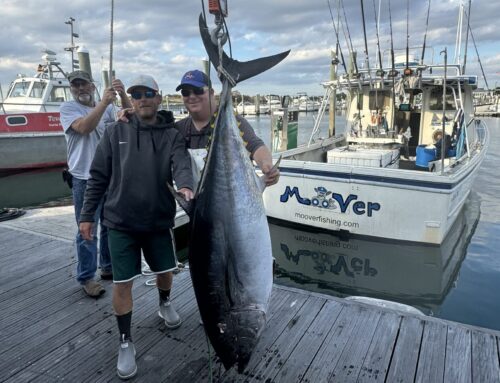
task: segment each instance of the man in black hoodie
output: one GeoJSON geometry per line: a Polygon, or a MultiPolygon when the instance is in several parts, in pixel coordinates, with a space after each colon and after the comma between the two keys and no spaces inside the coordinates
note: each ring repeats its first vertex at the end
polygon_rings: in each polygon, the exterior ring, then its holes
{"type": "Polygon", "coordinates": [[[188,202],[193,196],[193,183],[190,158],[186,150],[184,140],[174,127],[174,120],[171,113],[157,113],[161,100],[157,83],[151,76],[143,75],[135,79],[127,91],[131,96],[135,113],[129,122],[119,121],[109,126],[100,141],[91,167],[80,218],[80,230],[83,238],[90,239],[94,213],[103,194],[107,191],[102,222],[109,228],[109,246],[112,260],[114,285],[113,292],[113,304],[120,334],[120,344],[117,366],[118,376],[124,380],[136,375],[135,349],[131,339],[132,291],[133,279],[141,275],[141,249],[152,272],[156,274],[160,300],[159,314],[168,328],[177,328],[182,322],[169,300],[173,271],[177,266],[170,230],[173,226],[176,212],[175,200],[167,188],[174,178],[178,190],[188,202]]]}

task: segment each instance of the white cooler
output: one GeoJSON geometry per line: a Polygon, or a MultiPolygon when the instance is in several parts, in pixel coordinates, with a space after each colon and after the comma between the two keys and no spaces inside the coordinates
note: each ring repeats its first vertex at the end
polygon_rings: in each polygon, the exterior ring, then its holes
{"type": "Polygon", "coordinates": [[[348,150],[345,148],[337,148],[327,151],[327,162],[336,164],[356,166],[378,167],[399,168],[399,149],[377,149],[357,148],[352,150],[348,150]]]}

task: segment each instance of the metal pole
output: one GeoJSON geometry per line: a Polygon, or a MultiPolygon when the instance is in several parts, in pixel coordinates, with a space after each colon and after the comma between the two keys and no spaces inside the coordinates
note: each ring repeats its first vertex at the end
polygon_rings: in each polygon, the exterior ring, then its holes
{"type": "Polygon", "coordinates": [[[113,78],[113,33],[114,13],[114,0],[111,0],[111,10],[110,31],[110,48],[109,69],[109,85],[111,86],[113,78]]]}
{"type": "MultiPolygon", "coordinates": [[[[329,137],[335,136],[335,121],[336,99],[336,88],[333,89],[330,99],[329,116],[329,137]]],[[[332,50],[331,54],[332,58],[330,69],[330,80],[335,81],[337,77],[336,74],[337,66],[336,61],[337,63],[337,52],[332,50]]]]}
{"type": "Polygon", "coordinates": [[[445,119],[446,117],[445,113],[446,109],[446,94],[447,72],[447,47],[440,53],[444,53],[444,71],[443,92],[442,101],[443,105],[442,116],[442,127],[441,150],[441,174],[445,173],[444,172],[445,144],[445,127],[446,123],[445,119]]]}

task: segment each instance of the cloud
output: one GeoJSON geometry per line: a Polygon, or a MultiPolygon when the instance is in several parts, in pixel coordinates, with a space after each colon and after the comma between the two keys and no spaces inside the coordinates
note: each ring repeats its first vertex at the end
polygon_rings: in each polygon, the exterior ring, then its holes
{"type": "MultiPolygon", "coordinates": [[[[291,49],[291,53],[285,61],[269,71],[238,85],[238,90],[251,94],[307,92],[311,94],[322,94],[321,81],[329,77],[330,51],[337,44],[327,1],[289,0],[255,0],[251,2],[230,2],[228,22],[233,57],[243,61],[291,49]]],[[[79,34],[77,45],[84,45],[90,52],[93,70],[99,72],[108,65],[110,44],[110,2],[98,0],[53,0],[43,3],[43,13],[40,0],[0,0],[0,8],[2,12],[0,58],[0,84],[5,89],[18,72],[34,72],[40,60],[41,50],[47,48],[57,52],[59,60],[66,70],[70,64],[70,55],[63,50],[70,44],[69,25],[65,24],[69,17],[75,17],[75,32],[79,34]]],[[[114,20],[113,68],[126,83],[137,73],[155,73],[162,88],[173,92],[182,74],[189,69],[202,67],[202,60],[206,55],[199,36],[198,19],[201,9],[200,2],[151,0],[142,3],[130,0],[115,1],[114,20]]],[[[499,81],[497,19],[500,12],[500,2],[486,0],[474,0],[472,4],[470,23],[488,80],[492,84],[499,81]]],[[[432,1],[426,45],[426,58],[441,62],[440,51],[448,45],[449,57],[453,57],[460,0],[432,1]]],[[[343,31],[348,27],[351,40],[360,60],[364,60],[364,44],[362,20],[359,2],[345,1],[337,19],[337,1],[330,0],[335,22],[341,20],[340,37],[341,50],[347,61],[349,50],[343,31]],[[344,11],[348,21],[345,25],[344,11]]],[[[410,44],[416,52],[420,52],[426,28],[427,1],[410,2],[409,24],[410,44]]],[[[391,1],[393,40],[395,47],[403,52],[406,46],[407,26],[406,2],[391,1]]],[[[375,65],[377,46],[375,13],[371,2],[365,2],[365,22],[371,66],[375,65]]],[[[386,63],[389,57],[390,42],[389,3],[382,0],[380,10],[380,45],[386,63]]],[[[471,63],[466,66],[472,71],[479,71],[473,42],[469,39],[468,56],[471,63]]],[[[207,13],[209,27],[213,27],[213,17],[207,13]]]]}

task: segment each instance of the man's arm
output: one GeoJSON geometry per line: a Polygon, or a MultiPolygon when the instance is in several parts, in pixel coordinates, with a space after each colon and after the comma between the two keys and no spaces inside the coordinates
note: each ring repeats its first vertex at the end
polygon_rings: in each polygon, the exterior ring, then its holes
{"type": "Polygon", "coordinates": [[[102,99],[89,114],[83,117],[77,119],[71,124],[71,128],[75,131],[83,135],[88,134],[95,130],[99,123],[109,104],[113,103],[116,98],[116,94],[113,88],[109,88],[104,91],[102,99]]]}
{"type": "Polygon", "coordinates": [[[188,201],[192,199],[194,195],[193,190],[193,176],[191,166],[191,158],[185,146],[185,143],[180,133],[175,131],[174,139],[172,144],[171,165],[173,173],[173,177],[176,183],[178,191],[179,192],[184,195],[185,200],[188,201]]]}
{"type": "Polygon", "coordinates": [[[246,119],[241,117],[237,117],[240,129],[243,133],[243,140],[245,143],[247,150],[249,150],[253,159],[262,171],[265,177],[264,180],[267,187],[277,183],[280,175],[279,169],[273,169],[272,155],[269,149],[267,148],[262,140],[258,138],[253,129],[246,119]]]}
{"type": "Polygon", "coordinates": [[[279,179],[280,173],[278,168],[273,168],[272,155],[268,148],[265,145],[261,145],[253,154],[253,158],[259,167],[262,171],[265,177],[264,179],[266,186],[270,186],[276,184],[279,179]]]}
{"type": "Polygon", "coordinates": [[[94,221],[95,212],[100,202],[108,187],[111,174],[112,161],[111,146],[108,131],[106,130],[97,147],[96,152],[90,170],[90,177],[87,184],[84,196],[84,201],[80,216],[80,222],[79,226],[82,237],[86,240],[92,239],[91,231],[94,221]]]}

